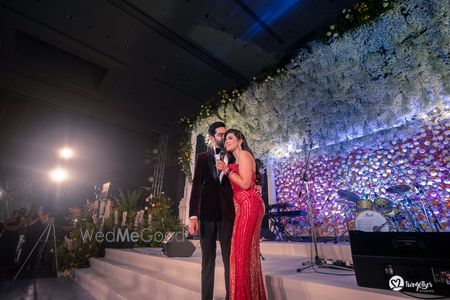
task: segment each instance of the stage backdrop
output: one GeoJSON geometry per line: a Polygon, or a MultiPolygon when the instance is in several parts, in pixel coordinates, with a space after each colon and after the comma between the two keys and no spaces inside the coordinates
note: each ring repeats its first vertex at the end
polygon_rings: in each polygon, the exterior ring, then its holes
{"type": "MultiPolygon", "coordinates": [[[[450,173],[450,123],[448,119],[439,121],[435,116],[429,120],[380,134],[373,134],[357,141],[359,145],[347,151],[336,149],[330,152],[323,149],[312,152],[308,175],[308,182],[315,221],[320,236],[338,236],[347,235],[347,225],[354,230],[354,221],[358,213],[357,204],[338,196],[337,190],[345,190],[354,193],[364,199],[374,200],[384,198],[391,202],[390,206],[382,211],[389,222],[386,227],[390,226],[393,230],[413,231],[417,229],[411,221],[407,212],[412,214],[414,221],[425,230],[431,230],[428,225],[421,205],[422,201],[427,208],[434,213],[443,231],[450,231],[450,173]],[[406,193],[390,194],[386,192],[387,188],[396,185],[405,185],[411,188],[406,193]],[[391,219],[396,216],[396,220],[391,219]]],[[[294,210],[300,209],[308,211],[306,199],[307,195],[303,176],[305,164],[301,154],[275,162],[275,178],[278,202],[291,203],[294,210]]],[[[310,228],[307,218],[297,218],[287,229],[295,236],[310,236],[310,228]]]]}
{"type": "MultiPolygon", "coordinates": [[[[418,180],[427,195],[425,199],[448,230],[449,203],[448,170],[448,128],[450,96],[450,7],[447,0],[407,0],[394,2],[393,8],[374,21],[325,43],[316,41],[301,50],[275,77],[268,77],[265,82],[252,84],[244,90],[236,91],[231,95],[232,101],[224,102],[217,115],[201,116],[193,126],[192,135],[205,134],[209,124],[222,118],[229,127],[241,128],[258,158],[274,161],[276,168],[277,201],[304,201],[298,198],[299,180],[303,162],[302,143],[310,133],[314,146],[311,180],[317,216],[322,236],[338,234],[343,231],[328,222],[335,218],[341,228],[343,221],[342,213],[348,209],[336,197],[337,188],[347,189],[360,195],[377,192],[384,197],[383,188],[402,182],[411,186],[413,180],[418,180]],[[329,193],[330,199],[323,205],[329,193]]],[[[408,202],[415,203],[413,189],[408,202]]],[[[296,230],[304,233],[307,229],[297,226],[296,230]]],[[[402,226],[409,226],[406,220],[402,226]]],[[[418,218],[424,217],[417,212],[418,218]]]]}

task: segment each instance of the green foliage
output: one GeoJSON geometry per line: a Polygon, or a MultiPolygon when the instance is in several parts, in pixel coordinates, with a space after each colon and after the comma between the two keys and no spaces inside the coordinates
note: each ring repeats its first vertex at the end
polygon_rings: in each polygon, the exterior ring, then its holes
{"type": "Polygon", "coordinates": [[[182,171],[189,180],[192,180],[191,166],[190,165],[191,157],[193,149],[193,146],[190,140],[190,136],[188,135],[185,141],[181,142],[180,147],[178,151],[179,151],[179,163],[182,169],[182,171]]]}
{"type": "Polygon", "coordinates": [[[181,223],[178,217],[173,214],[173,203],[168,196],[167,197],[164,193],[156,197],[151,197],[147,198],[148,204],[147,217],[148,219],[148,214],[151,214],[151,219],[150,224],[147,223],[149,229],[150,229],[149,233],[152,234],[153,238],[150,242],[145,242],[141,241],[140,245],[148,247],[161,247],[160,232],[165,237],[167,233],[174,232],[183,232],[185,229],[181,223]]]}
{"type": "Polygon", "coordinates": [[[69,231],[62,241],[58,241],[58,255],[59,269],[62,271],[89,266],[89,258],[99,255],[101,249],[99,244],[93,239],[89,241],[83,241],[81,234],[81,232],[91,231],[95,233],[98,229],[98,224],[94,224],[92,217],[93,211],[88,206],[84,206],[82,209],[78,208],[69,208],[69,213],[66,218],[69,223],[69,231]]]}
{"type": "Polygon", "coordinates": [[[110,215],[106,217],[102,226],[102,221],[99,217],[99,207],[98,202],[92,202],[80,208],[79,207],[69,208],[68,214],[66,218],[68,223],[66,229],[67,233],[63,241],[58,241],[58,248],[59,270],[66,271],[74,268],[89,267],[89,258],[102,255],[105,247],[121,248],[140,247],[160,247],[163,239],[168,232],[179,232],[183,230],[180,220],[173,212],[174,211],[173,202],[163,193],[156,197],[151,196],[147,198],[144,207],[138,207],[138,201],[143,192],[137,190],[125,193],[121,192],[116,202],[112,201],[113,205],[110,211],[110,215]],[[117,233],[118,229],[124,230],[128,229],[129,233],[138,232],[143,237],[135,244],[129,241],[116,241],[99,243],[95,238],[95,234],[101,230],[104,234],[111,232],[117,233]],[[143,213],[142,221],[135,226],[135,217],[139,212],[143,213]],[[92,239],[89,238],[84,240],[81,232],[85,233],[87,232],[92,233],[92,239]],[[127,215],[125,226],[122,226],[122,213],[126,211],[127,215]],[[114,214],[119,217],[115,220],[114,214]]]}
{"type": "Polygon", "coordinates": [[[127,190],[126,195],[123,191],[119,190],[119,195],[120,196],[115,199],[118,205],[119,210],[120,212],[134,210],[137,208],[138,202],[142,194],[142,191],[135,190],[131,192],[127,190]]]}

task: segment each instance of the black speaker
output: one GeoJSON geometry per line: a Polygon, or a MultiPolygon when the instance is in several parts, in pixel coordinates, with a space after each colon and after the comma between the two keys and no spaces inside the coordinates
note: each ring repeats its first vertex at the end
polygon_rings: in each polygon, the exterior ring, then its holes
{"type": "Polygon", "coordinates": [[[374,232],[350,231],[350,242],[357,283],[359,286],[429,294],[434,294],[450,296],[450,232],[374,232]]]}
{"type": "Polygon", "coordinates": [[[179,237],[174,233],[170,233],[165,239],[162,243],[162,249],[164,254],[169,257],[188,257],[192,256],[196,248],[193,243],[188,240],[182,235],[179,237]]]}

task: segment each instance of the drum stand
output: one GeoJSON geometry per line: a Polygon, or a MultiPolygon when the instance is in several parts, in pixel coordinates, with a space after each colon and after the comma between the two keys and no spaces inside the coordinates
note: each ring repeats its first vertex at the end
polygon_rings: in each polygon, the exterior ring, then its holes
{"type": "MultiPolygon", "coordinates": [[[[311,237],[314,248],[314,261],[309,261],[302,263],[303,267],[297,268],[297,272],[299,273],[307,269],[311,268],[314,270],[315,265],[320,268],[329,268],[343,270],[352,271],[350,268],[332,265],[324,264],[322,260],[318,255],[317,240],[315,229],[313,210],[311,200],[309,187],[308,182],[308,169],[310,160],[310,156],[313,145],[311,138],[309,135],[310,142],[308,150],[306,143],[305,138],[303,148],[305,155],[305,168],[303,174],[303,185],[306,191],[306,200],[308,208],[308,218],[311,231],[311,237]]],[[[311,254],[311,259],[313,256],[311,254]]]]}
{"type": "MultiPolygon", "coordinates": [[[[426,207],[423,198],[426,198],[425,192],[423,190],[422,186],[416,181],[404,173],[402,169],[389,162],[388,163],[392,166],[401,174],[411,180],[414,186],[418,191],[418,193],[422,196],[419,200],[421,207],[422,210],[424,214],[428,225],[431,231],[434,231],[429,216],[430,211],[434,219],[434,225],[437,232],[438,232],[443,229],[442,228],[436,216],[433,211],[429,209],[428,204],[426,207]]],[[[419,226],[421,230],[418,231],[426,231],[419,226]]]]}
{"type": "Polygon", "coordinates": [[[407,202],[410,207],[405,207],[407,206],[402,205],[403,209],[407,213],[408,217],[416,232],[424,232],[425,230],[419,225],[417,220],[414,215],[414,212],[411,212],[412,209],[409,208],[413,205],[412,200],[406,197],[405,196],[404,201],[407,202]]]}
{"type": "Polygon", "coordinates": [[[13,279],[13,281],[16,281],[17,277],[18,277],[32,255],[45,235],[45,239],[40,249],[38,254],[35,268],[35,272],[36,272],[39,266],[46,244],[47,245],[49,238],[51,232],[52,232],[54,241],[55,259],[56,267],[56,271],[58,275],[58,261],[57,254],[56,235],[54,219],[54,217],[50,217],[48,223],[45,228],[38,240],[25,260],[13,279]]]}
{"type": "MultiPolygon", "coordinates": [[[[346,229],[347,227],[347,233],[350,232],[350,228],[349,221],[348,212],[347,210],[344,214],[346,229]]],[[[341,238],[342,241],[343,240],[345,233],[345,232],[343,233],[339,236],[336,237],[334,243],[337,244],[341,238]]]]}
{"type": "Polygon", "coordinates": [[[426,197],[425,192],[424,192],[422,187],[419,183],[415,182],[413,182],[414,186],[415,186],[419,193],[422,197],[419,201],[420,201],[422,208],[424,211],[427,221],[428,224],[430,228],[431,231],[432,229],[431,223],[430,221],[427,212],[431,212],[431,214],[434,220],[433,224],[434,224],[436,231],[436,232],[440,232],[442,229],[442,228],[433,210],[429,208],[429,206],[426,207],[424,202],[423,199],[424,198],[426,197]]]}

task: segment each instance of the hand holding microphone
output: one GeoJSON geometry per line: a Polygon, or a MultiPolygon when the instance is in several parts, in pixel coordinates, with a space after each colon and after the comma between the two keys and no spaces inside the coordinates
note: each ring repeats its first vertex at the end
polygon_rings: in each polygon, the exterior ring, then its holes
{"type": "Polygon", "coordinates": [[[224,161],[220,160],[219,159],[216,163],[216,168],[221,171],[223,171],[227,169],[227,165],[224,161]]]}
{"type": "Polygon", "coordinates": [[[219,153],[220,159],[218,160],[223,161],[224,161],[224,158],[226,154],[226,150],[224,145],[223,142],[220,146],[220,155],[219,153]]]}
{"type": "Polygon", "coordinates": [[[225,154],[226,156],[226,151],[224,145],[222,145],[224,144],[220,145],[220,150],[219,159],[216,163],[216,168],[221,171],[223,171],[227,168],[227,164],[224,162],[225,154]]]}

